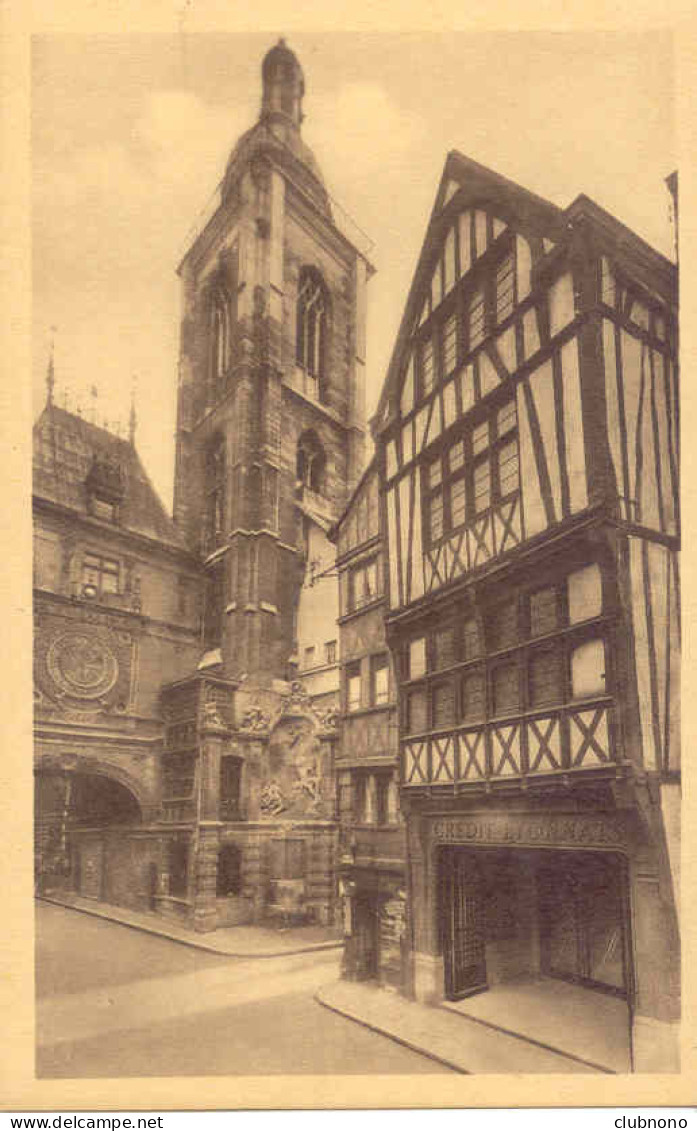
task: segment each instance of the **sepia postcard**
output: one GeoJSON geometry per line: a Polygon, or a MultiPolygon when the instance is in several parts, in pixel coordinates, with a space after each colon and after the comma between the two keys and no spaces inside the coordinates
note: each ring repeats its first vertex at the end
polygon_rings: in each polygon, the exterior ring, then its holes
{"type": "Polygon", "coordinates": [[[13,577],[10,718],[8,950],[17,971],[6,1005],[6,1105],[16,1109],[199,1109],[656,1105],[691,1102],[695,1051],[682,1021],[689,984],[689,881],[682,886],[680,712],[683,587],[681,580],[681,384],[691,329],[680,322],[691,229],[679,197],[689,123],[680,78],[691,35],[642,15],[633,26],[571,26],[398,25],[350,30],[281,10],[244,31],[184,2],[166,13],[65,6],[3,36],[9,76],[3,139],[19,154],[7,196],[8,310],[24,310],[26,342],[10,326],[5,400],[21,419],[9,477],[6,542],[13,577]]]}

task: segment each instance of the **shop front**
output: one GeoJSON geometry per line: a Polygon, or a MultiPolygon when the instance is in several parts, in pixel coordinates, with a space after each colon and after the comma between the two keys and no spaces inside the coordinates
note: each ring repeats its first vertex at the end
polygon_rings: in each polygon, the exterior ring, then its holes
{"type": "MultiPolygon", "coordinates": [[[[454,815],[412,811],[408,820],[411,866],[411,971],[413,996],[430,1003],[460,1003],[459,1010],[507,1029],[517,1001],[528,1003],[524,1035],[547,1044],[549,1032],[573,1051],[573,1026],[563,1010],[576,1010],[583,1025],[603,1025],[603,1017],[611,1017],[619,1045],[626,1045],[628,1065],[639,1071],[675,1071],[675,1046],[678,1011],[677,936],[648,831],[633,811],[578,812],[502,810],[454,815]],[[531,1019],[540,1010],[540,1032],[536,1033],[531,1019]],[[561,1011],[555,1026],[549,1011],[561,1011]]],[[[621,1052],[607,1054],[607,1034],[597,1041],[606,1051],[594,1058],[592,1032],[582,1058],[592,1063],[623,1063],[621,1052]]]]}

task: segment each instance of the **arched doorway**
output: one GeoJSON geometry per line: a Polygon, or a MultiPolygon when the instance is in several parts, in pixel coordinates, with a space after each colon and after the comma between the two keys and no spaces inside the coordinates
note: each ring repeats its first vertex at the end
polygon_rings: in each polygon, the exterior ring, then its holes
{"type": "Polygon", "coordinates": [[[44,892],[56,889],[72,891],[98,899],[103,897],[105,874],[105,853],[106,833],[113,828],[123,829],[141,825],[142,818],[141,807],[135,795],[126,785],[105,773],[90,773],[83,770],[56,767],[42,770],[35,777],[35,864],[37,891],[44,892]]]}

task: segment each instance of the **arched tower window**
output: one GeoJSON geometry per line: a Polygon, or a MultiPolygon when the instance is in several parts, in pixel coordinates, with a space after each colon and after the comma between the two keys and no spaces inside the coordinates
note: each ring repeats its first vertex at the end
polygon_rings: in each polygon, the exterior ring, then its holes
{"type": "Polygon", "coordinates": [[[208,444],[205,455],[205,491],[206,501],[204,543],[204,552],[210,552],[221,543],[224,535],[225,517],[225,438],[217,434],[208,444]]]}
{"type": "Polygon", "coordinates": [[[297,364],[302,367],[307,375],[320,386],[325,376],[327,330],[329,309],[327,290],[320,274],[315,268],[307,267],[300,272],[297,307],[296,353],[297,364]]]}
{"type": "Polygon", "coordinates": [[[220,391],[224,385],[229,362],[230,338],[230,307],[227,295],[223,289],[219,287],[213,293],[211,304],[211,367],[211,381],[214,391],[220,391]]]}
{"type": "Polygon", "coordinates": [[[326,461],[324,450],[313,430],[308,430],[302,434],[298,442],[296,458],[296,477],[299,484],[317,493],[322,493],[324,484],[324,476],[326,461]]]}

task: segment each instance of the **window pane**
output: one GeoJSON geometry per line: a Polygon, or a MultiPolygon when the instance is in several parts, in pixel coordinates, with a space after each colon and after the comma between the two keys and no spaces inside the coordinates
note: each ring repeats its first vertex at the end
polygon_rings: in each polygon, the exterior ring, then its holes
{"type": "Polygon", "coordinates": [[[426,716],[426,692],[424,688],[410,693],[407,698],[407,706],[406,729],[408,734],[421,733],[427,729],[426,716]]]}
{"type": "Polygon", "coordinates": [[[468,660],[475,658],[481,654],[482,650],[482,646],[481,635],[478,621],[474,618],[469,618],[463,623],[462,636],[462,649],[463,659],[468,660]]]}
{"type": "Polygon", "coordinates": [[[365,566],[365,585],[366,599],[369,600],[376,596],[378,591],[377,582],[377,563],[374,559],[365,566]]]}
{"type": "Polygon", "coordinates": [[[327,664],[332,664],[336,663],[337,657],[337,641],[330,641],[325,644],[325,660],[327,664]]]}
{"type": "Polygon", "coordinates": [[[492,681],[493,689],[493,705],[494,713],[498,714],[518,709],[520,704],[518,667],[516,663],[510,663],[494,668],[492,681]]]}
{"type": "Polygon", "coordinates": [[[497,322],[502,321],[512,313],[514,306],[514,283],[513,258],[509,254],[499,265],[496,272],[496,312],[497,322]]]}
{"type": "Polygon", "coordinates": [[[419,678],[426,673],[426,642],[424,636],[411,641],[409,647],[409,678],[414,679],[419,678]]]}
{"type": "Polygon", "coordinates": [[[455,706],[454,687],[451,682],[434,686],[432,693],[433,723],[435,728],[453,725],[455,719],[455,706]]]}
{"type": "Polygon", "coordinates": [[[436,631],[433,638],[434,668],[438,670],[451,665],[455,662],[455,642],[454,629],[451,625],[436,631]]]}
{"type": "Polygon", "coordinates": [[[373,705],[380,705],[386,703],[388,699],[389,670],[386,658],[382,657],[373,662],[373,705]]]}
{"type": "Polygon", "coordinates": [[[485,714],[485,695],[483,674],[479,671],[466,674],[463,678],[462,689],[461,718],[467,721],[477,720],[483,718],[485,714]]]}
{"type": "Polygon", "coordinates": [[[450,490],[451,522],[451,526],[453,529],[463,524],[465,520],[466,505],[465,482],[464,478],[461,478],[452,483],[450,490]]]}
{"type": "Polygon", "coordinates": [[[593,564],[569,574],[567,581],[568,591],[569,621],[572,624],[601,615],[602,611],[602,582],[600,568],[597,563],[593,564]]]}
{"type": "Polygon", "coordinates": [[[105,572],[102,576],[101,588],[103,593],[116,593],[118,590],[118,577],[114,574],[105,572]]]}
{"type": "Polygon", "coordinates": [[[474,505],[476,513],[480,513],[490,507],[491,497],[490,469],[488,460],[479,464],[474,470],[474,505]]]}
{"type": "Polygon", "coordinates": [[[585,643],[574,649],[571,660],[572,697],[580,697],[605,694],[606,690],[604,641],[600,640],[594,640],[585,643]]]}
{"type": "Polygon", "coordinates": [[[561,654],[559,648],[550,648],[543,651],[533,652],[530,657],[529,680],[530,703],[533,708],[549,704],[559,704],[563,699],[563,676],[561,654]]]}
{"type": "Polygon", "coordinates": [[[444,269],[445,289],[446,295],[452,288],[457,278],[456,265],[456,258],[455,231],[451,227],[446,238],[444,248],[444,269]]]}
{"type": "Polygon", "coordinates": [[[360,665],[356,664],[350,666],[347,670],[347,691],[348,709],[353,710],[360,707],[361,697],[361,684],[360,665]]]}
{"type": "Polygon", "coordinates": [[[443,497],[441,492],[431,497],[429,506],[430,514],[430,535],[431,541],[435,541],[442,537],[443,531],[443,497]]]}
{"type": "Polygon", "coordinates": [[[434,383],[434,368],[433,345],[430,339],[424,343],[422,350],[422,391],[424,395],[432,390],[434,383]]]}
{"type": "Polygon", "coordinates": [[[484,296],[480,291],[471,297],[468,310],[469,328],[469,349],[472,350],[484,339],[485,317],[484,296]]]}
{"type": "Polygon", "coordinates": [[[450,447],[448,455],[449,469],[451,474],[463,467],[464,463],[464,440],[459,440],[450,447]]]}
{"type": "Polygon", "coordinates": [[[514,439],[499,450],[499,486],[501,498],[518,489],[519,483],[518,452],[517,443],[514,439]]]}
{"type": "Polygon", "coordinates": [[[443,370],[444,376],[448,376],[454,369],[457,363],[457,320],[456,315],[452,314],[446,321],[443,330],[443,370]]]}
{"type": "Polygon", "coordinates": [[[553,587],[549,587],[530,594],[530,628],[532,636],[538,636],[555,631],[560,626],[559,605],[557,590],[553,587]]]}
{"type": "Polygon", "coordinates": [[[498,651],[514,645],[518,639],[518,615],[517,602],[513,600],[500,605],[491,611],[487,620],[487,627],[488,645],[492,651],[498,651]]]}
{"type": "Polygon", "coordinates": [[[517,414],[515,401],[511,401],[500,409],[497,415],[497,436],[502,437],[509,431],[517,428],[517,414]]]}
{"type": "Polygon", "coordinates": [[[486,421],[474,428],[472,435],[472,442],[473,454],[477,455],[489,446],[489,423],[486,421]]]}
{"type": "Polygon", "coordinates": [[[429,488],[433,489],[440,485],[442,481],[442,471],[440,458],[436,458],[429,466],[428,472],[429,476],[429,488]]]}

